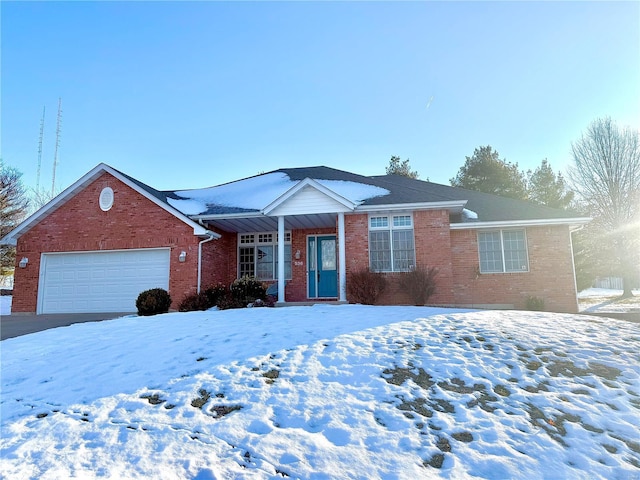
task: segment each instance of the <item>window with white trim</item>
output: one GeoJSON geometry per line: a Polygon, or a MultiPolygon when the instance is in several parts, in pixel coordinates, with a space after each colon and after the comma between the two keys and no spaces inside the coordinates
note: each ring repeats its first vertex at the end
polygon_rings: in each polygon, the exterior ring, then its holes
{"type": "Polygon", "coordinates": [[[414,233],[412,215],[381,215],[369,217],[369,245],[370,269],[375,272],[404,272],[412,270],[415,265],[414,233]]]}
{"type": "Polygon", "coordinates": [[[527,246],[525,230],[500,230],[484,231],[478,232],[478,241],[480,268],[480,273],[528,272],[529,268],[527,246]]]}
{"type": "MultiPolygon", "coordinates": [[[[277,232],[260,232],[262,233],[239,234],[238,239],[238,269],[239,277],[247,276],[254,277],[261,280],[273,280],[277,279],[278,260],[277,232]]],[[[285,243],[284,247],[285,263],[285,279],[292,279],[291,256],[291,232],[285,232],[285,243]]]]}

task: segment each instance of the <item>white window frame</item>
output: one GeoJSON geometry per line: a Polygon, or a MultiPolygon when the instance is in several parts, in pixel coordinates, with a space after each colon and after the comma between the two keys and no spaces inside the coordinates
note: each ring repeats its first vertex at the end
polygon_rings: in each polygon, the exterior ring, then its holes
{"type": "Polygon", "coordinates": [[[479,262],[478,269],[481,274],[493,274],[516,273],[528,273],[530,270],[530,265],[528,249],[528,245],[527,232],[525,228],[509,228],[507,229],[501,229],[479,230],[477,233],[478,257],[479,262]],[[482,267],[482,263],[480,235],[484,233],[499,233],[500,243],[500,251],[502,263],[502,270],[498,271],[483,271],[482,267]],[[505,232],[521,232],[523,236],[524,248],[524,252],[526,263],[526,268],[506,270],[507,261],[505,257],[504,236],[505,232]]]}
{"type": "MultiPolygon", "coordinates": [[[[277,241],[278,237],[278,233],[275,231],[271,232],[258,232],[238,233],[237,252],[237,273],[238,279],[241,275],[241,249],[246,248],[253,248],[253,268],[254,276],[258,273],[258,259],[259,261],[258,251],[259,247],[264,246],[272,247],[273,262],[272,265],[272,278],[254,277],[258,280],[267,281],[277,280],[278,261],[277,263],[278,245],[277,241]]],[[[288,262],[291,267],[291,231],[285,231],[285,246],[289,246],[290,257],[288,262]]],[[[285,267],[285,272],[286,280],[291,280],[292,276],[292,268],[289,268],[288,275],[286,275],[287,271],[285,267]]]]}
{"type": "Polygon", "coordinates": [[[385,272],[402,272],[411,271],[415,266],[415,239],[413,213],[384,214],[370,214],[368,217],[368,230],[369,266],[372,271],[385,272]],[[371,232],[389,231],[390,263],[390,269],[386,270],[374,269],[372,265],[371,232]],[[413,264],[406,269],[400,269],[395,265],[394,244],[394,231],[411,231],[413,252],[413,264]],[[402,219],[401,223],[395,221],[402,219]]]}

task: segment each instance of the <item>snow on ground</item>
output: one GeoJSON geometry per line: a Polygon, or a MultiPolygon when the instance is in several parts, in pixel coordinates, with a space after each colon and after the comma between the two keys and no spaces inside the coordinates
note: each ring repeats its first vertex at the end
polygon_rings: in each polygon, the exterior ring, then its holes
{"type": "Polygon", "coordinates": [[[606,313],[640,312],[640,290],[632,290],[633,298],[619,299],[623,292],[622,290],[595,288],[590,288],[579,292],[578,297],[580,311],[594,313],[592,312],[606,313]]]}
{"type": "Polygon", "coordinates": [[[12,296],[0,296],[0,316],[9,315],[10,315],[11,312],[12,296]]]}
{"type": "Polygon", "coordinates": [[[637,429],[640,410],[640,325],[628,322],[584,316],[510,311],[475,312],[413,307],[326,306],[269,308],[165,314],[153,317],[125,317],[106,322],[80,324],[2,341],[0,473],[6,478],[161,478],[165,479],[374,478],[565,478],[624,479],[640,477],[640,440],[637,429]]]}

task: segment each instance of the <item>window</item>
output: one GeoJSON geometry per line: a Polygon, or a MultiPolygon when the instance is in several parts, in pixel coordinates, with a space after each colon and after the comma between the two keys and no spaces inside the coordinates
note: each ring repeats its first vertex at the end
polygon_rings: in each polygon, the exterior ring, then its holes
{"type": "MultiPolygon", "coordinates": [[[[239,244],[238,251],[239,277],[248,276],[254,277],[261,280],[273,280],[277,278],[277,265],[278,249],[276,241],[277,237],[277,233],[273,232],[266,233],[244,234],[239,234],[239,244]]],[[[285,275],[286,279],[292,279],[291,256],[291,232],[286,232],[284,249],[285,255],[285,275]]]]}
{"type": "Polygon", "coordinates": [[[395,215],[393,216],[370,216],[369,221],[369,239],[370,267],[373,272],[395,272],[410,271],[415,266],[415,257],[413,224],[411,215],[395,215]]]}
{"type": "Polygon", "coordinates": [[[478,240],[480,267],[480,273],[526,272],[529,269],[525,230],[497,230],[495,231],[478,232],[478,240]]]}

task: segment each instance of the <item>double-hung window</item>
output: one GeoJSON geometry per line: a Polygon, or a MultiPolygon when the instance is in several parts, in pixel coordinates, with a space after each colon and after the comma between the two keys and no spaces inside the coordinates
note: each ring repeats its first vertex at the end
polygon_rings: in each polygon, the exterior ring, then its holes
{"type": "MultiPolygon", "coordinates": [[[[239,234],[238,239],[238,263],[239,277],[247,276],[254,277],[261,280],[273,280],[277,278],[278,253],[277,242],[277,232],[264,232],[260,233],[255,233],[239,234]]],[[[286,279],[291,279],[291,232],[285,232],[285,243],[284,247],[285,263],[285,275],[286,279]]]]}
{"type": "Polygon", "coordinates": [[[524,272],[529,270],[526,236],[524,230],[493,230],[478,232],[478,244],[479,250],[480,272],[485,273],[524,272]]]}
{"type": "Polygon", "coordinates": [[[401,215],[369,216],[369,243],[370,269],[375,272],[403,272],[412,270],[415,265],[414,232],[412,215],[401,215]]]}

